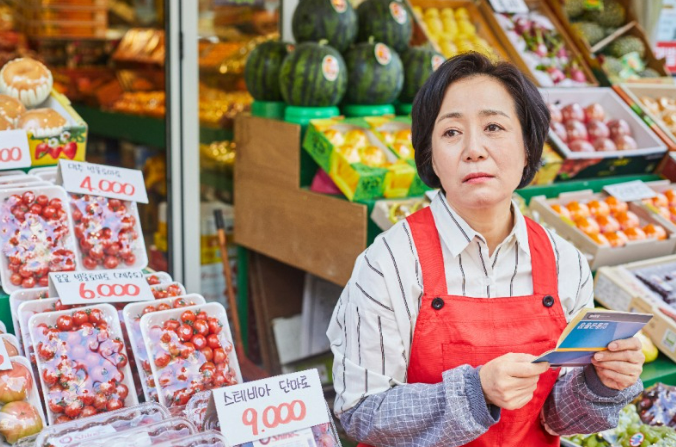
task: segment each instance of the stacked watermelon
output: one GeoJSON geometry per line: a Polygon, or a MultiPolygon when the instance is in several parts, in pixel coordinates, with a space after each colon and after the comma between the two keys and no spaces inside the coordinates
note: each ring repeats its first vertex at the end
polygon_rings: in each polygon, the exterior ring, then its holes
{"type": "Polygon", "coordinates": [[[345,56],[348,74],[350,80],[344,101],[349,104],[374,105],[391,104],[396,100],[402,89],[404,81],[402,62],[398,54],[389,47],[383,43],[376,43],[372,41],[355,45],[345,56]]]}

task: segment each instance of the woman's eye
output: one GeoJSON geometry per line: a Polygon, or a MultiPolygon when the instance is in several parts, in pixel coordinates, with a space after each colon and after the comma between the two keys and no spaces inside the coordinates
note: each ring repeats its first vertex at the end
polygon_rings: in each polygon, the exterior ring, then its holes
{"type": "Polygon", "coordinates": [[[496,124],[490,124],[485,128],[490,132],[496,132],[503,129],[498,125],[496,124]]]}
{"type": "Polygon", "coordinates": [[[448,129],[444,134],[444,136],[449,137],[453,137],[457,135],[458,135],[458,133],[457,131],[453,129],[448,129]]]}

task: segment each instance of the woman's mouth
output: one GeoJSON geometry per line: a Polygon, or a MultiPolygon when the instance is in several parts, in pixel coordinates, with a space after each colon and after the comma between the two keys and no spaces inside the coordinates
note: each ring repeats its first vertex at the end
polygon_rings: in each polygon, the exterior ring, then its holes
{"type": "Polygon", "coordinates": [[[486,173],[479,172],[477,173],[473,173],[468,175],[463,179],[463,183],[468,183],[473,184],[482,183],[494,178],[494,176],[486,173]]]}

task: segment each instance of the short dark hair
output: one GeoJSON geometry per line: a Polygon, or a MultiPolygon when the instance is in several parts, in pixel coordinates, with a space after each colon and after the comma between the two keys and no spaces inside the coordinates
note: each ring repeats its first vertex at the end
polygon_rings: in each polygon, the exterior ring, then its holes
{"type": "Polygon", "coordinates": [[[415,160],[419,174],[424,183],[433,188],[441,188],[441,183],[433,168],[432,161],[432,146],[431,142],[433,131],[447,88],[452,84],[460,80],[480,75],[489,76],[500,81],[507,90],[514,101],[516,110],[521,126],[527,158],[527,163],[518,189],[527,186],[533,179],[540,166],[543,147],[549,129],[550,113],[536,86],[515,66],[506,62],[493,62],[485,56],[476,52],[468,52],[445,61],[427,80],[415,97],[412,110],[412,141],[415,152],[415,160]]]}

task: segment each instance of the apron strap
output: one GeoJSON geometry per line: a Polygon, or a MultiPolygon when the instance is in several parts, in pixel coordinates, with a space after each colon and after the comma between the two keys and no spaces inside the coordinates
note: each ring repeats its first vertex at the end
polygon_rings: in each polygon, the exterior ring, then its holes
{"type": "Polygon", "coordinates": [[[430,207],[426,207],[407,217],[407,222],[411,230],[412,236],[418,255],[421,266],[423,281],[423,289],[426,295],[437,296],[444,296],[448,294],[443,256],[438,230],[430,207]]]}
{"type": "Polygon", "coordinates": [[[544,228],[540,225],[529,218],[525,217],[528,233],[528,239],[531,255],[533,290],[534,295],[558,295],[558,277],[556,265],[556,260],[550,240],[544,228]]]}

